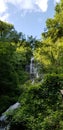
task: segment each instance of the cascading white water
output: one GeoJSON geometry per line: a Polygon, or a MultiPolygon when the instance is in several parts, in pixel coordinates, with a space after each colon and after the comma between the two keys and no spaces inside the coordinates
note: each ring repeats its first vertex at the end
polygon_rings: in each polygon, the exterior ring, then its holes
{"type": "Polygon", "coordinates": [[[38,72],[34,62],[34,57],[31,58],[30,67],[30,74],[32,82],[33,85],[34,82],[34,78],[38,78],[39,76],[38,77],[38,72]]]}
{"type": "Polygon", "coordinates": [[[34,58],[32,56],[30,66],[30,74],[34,74],[34,58]]]}
{"type": "Polygon", "coordinates": [[[2,116],[0,118],[0,130],[9,130],[10,124],[10,122],[7,123],[6,120],[7,122],[7,112],[8,114],[11,110],[11,112],[19,107],[20,107],[20,103],[18,102],[14,103],[16,104],[10,106],[3,114],[2,112],[2,116]]]}

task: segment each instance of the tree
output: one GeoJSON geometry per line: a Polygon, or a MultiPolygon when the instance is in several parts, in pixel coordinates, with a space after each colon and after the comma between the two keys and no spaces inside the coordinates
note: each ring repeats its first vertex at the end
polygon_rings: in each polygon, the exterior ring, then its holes
{"type": "Polygon", "coordinates": [[[59,4],[56,5],[55,9],[55,13],[54,18],[51,18],[47,19],[46,24],[46,29],[47,31],[42,34],[43,36],[43,38],[51,37],[51,38],[53,41],[54,43],[59,37],[60,39],[63,35],[63,0],[61,0],[59,4]]]}
{"type": "Polygon", "coordinates": [[[9,33],[14,29],[14,26],[11,24],[1,21],[0,22],[0,40],[1,38],[5,38],[9,37],[9,33]]]}
{"type": "Polygon", "coordinates": [[[17,74],[15,70],[14,65],[12,61],[15,50],[15,46],[6,42],[0,42],[0,105],[2,109],[0,109],[0,113],[4,111],[8,106],[9,108],[9,105],[15,103],[18,98],[19,92],[20,94],[19,89],[20,91],[19,86],[19,80],[17,74]]]}
{"type": "Polygon", "coordinates": [[[23,33],[20,32],[19,34],[15,29],[13,25],[6,22],[0,21],[0,41],[14,42],[17,43],[19,42],[17,41],[24,40],[24,36],[23,33]]]}
{"type": "MultiPolygon", "coordinates": [[[[11,121],[11,125],[10,130],[14,129],[15,130],[19,130],[17,129],[22,130],[20,129],[29,130],[58,130],[62,127],[63,129],[63,122],[61,125],[60,122],[61,124],[63,117],[62,119],[63,115],[63,109],[62,111],[63,107],[61,110],[61,106],[62,102],[61,103],[60,89],[62,89],[63,87],[63,75],[51,74],[49,74],[44,77],[43,82],[36,84],[29,84],[29,83],[24,85],[24,90],[25,90],[21,96],[20,96],[19,100],[21,103],[21,107],[16,111],[15,112],[15,113],[11,115],[12,120],[11,121]]],[[[9,114],[10,116],[10,113],[9,114]]]]}
{"type": "Polygon", "coordinates": [[[40,72],[49,72],[49,73],[53,72],[58,73],[62,73],[63,71],[62,69],[63,65],[62,61],[63,55],[62,57],[63,53],[63,50],[62,52],[63,46],[63,0],[61,0],[61,2],[60,3],[56,5],[54,18],[51,18],[47,19],[46,24],[46,31],[43,33],[42,34],[41,48],[39,45],[39,47],[35,49],[34,54],[35,58],[41,67],[39,67],[43,70],[40,72]]]}
{"type": "Polygon", "coordinates": [[[63,38],[57,40],[55,44],[48,38],[42,42],[42,45],[40,49],[40,47],[35,50],[34,53],[35,60],[39,63],[40,67],[40,70],[42,70],[41,73],[43,72],[47,72],[52,73],[52,72],[61,73],[63,72],[62,67],[63,69],[63,61],[62,63],[63,59],[62,61],[63,55],[63,38]]]}
{"type": "Polygon", "coordinates": [[[0,29],[1,27],[0,32],[0,105],[2,109],[1,108],[0,113],[2,112],[12,104],[18,100],[18,96],[21,92],[22,93],[21,85],[26,82],[29,78],[29,74],[26,70],[26,65],[29,64],[31,55],[32,52],[30,47],[26,40],[24,35],[23,33],[19,33],[15,30],[13,25],[11,24],[0,21],[0,29]]]}

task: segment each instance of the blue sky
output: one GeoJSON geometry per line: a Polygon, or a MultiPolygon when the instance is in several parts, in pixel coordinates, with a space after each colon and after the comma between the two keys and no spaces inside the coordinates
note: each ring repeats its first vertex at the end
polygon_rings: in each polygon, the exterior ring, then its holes
{"type": "Polygon", "coordinates": [[[46,27],[45,23],[47,19],[48,18],[52,18],[54,15],[54,10],[56,3],[56,2],[60,2],[60,0],[0,0],[0,20],[6,21],[13,24],[15,28],[18,32],[23,32],[26,36],[29,35],[29,36],[32,35],[35,37],[36,36],[39,40],[41,36],[41,33],[44,31],[45,25],[46,27]]]}

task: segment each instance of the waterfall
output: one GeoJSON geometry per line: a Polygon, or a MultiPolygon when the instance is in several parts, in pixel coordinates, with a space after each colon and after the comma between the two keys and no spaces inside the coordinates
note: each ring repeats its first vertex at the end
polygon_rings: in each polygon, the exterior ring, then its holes
{"type": "Polygon", "coordinates": [[[34,83],[34,79],[39,77],[38,74],[37,67],[35,65],[34,61],[34,57],[31,58],[30,67],[30,77],[31,75],[32,85],[34,83]]]}
{"type": "Polygon", "coordinates": [[[9,120],[8,122],[7,119],[8,118],[7,115],[8,113],[12,112],[16,109],[20,107],[20,103],[18,102],[14,103],[16,104],[10,106],[3,114],[2,112],[2,116],[0,118],[0,130],[9,130],[10,124],[9,120]]]}
{"type": "Polygon", "coordinates": [[[32,81],[32,85],[34,83],[35,71],[34,62],[34,58],[32,56],[30,64],[30,77],[32,81]]]}
{"type": "Polygon", "coordinates": [[[32,56],[30,66],[30,74],[34,74],[34,58],[32,56]]]}

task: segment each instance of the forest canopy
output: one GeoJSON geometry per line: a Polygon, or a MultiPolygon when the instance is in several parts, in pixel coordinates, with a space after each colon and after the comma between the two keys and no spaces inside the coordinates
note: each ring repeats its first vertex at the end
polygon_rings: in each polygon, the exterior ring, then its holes
{"type": "Polygon", "coordinates": [[[22,106],[13,112],[14,113],[10,112],[8,114],[8,121],[10,121],[10,130],[22,130],[20,129],[27,130],[63,130],[63,109],[62,96],[59,90],[63,90],[63,0],[61,0],[59,4],[56,4],[54,17],[52,18],[47,19],[46,24],[46,31],[41,34],[41,40],[39,40],[32,36],[32,35],[27,37],[21,32],[17,32],[12,24],[6,22],[0,21],[0,114],[4,112],[8,107],[18,101],[21,105],[22,106]],[[34,59],[33,64],[38,73],[38,77],[34,76],[34,80],[31,80],[30,69],[30,64],[32,56],[34,59]]]}

